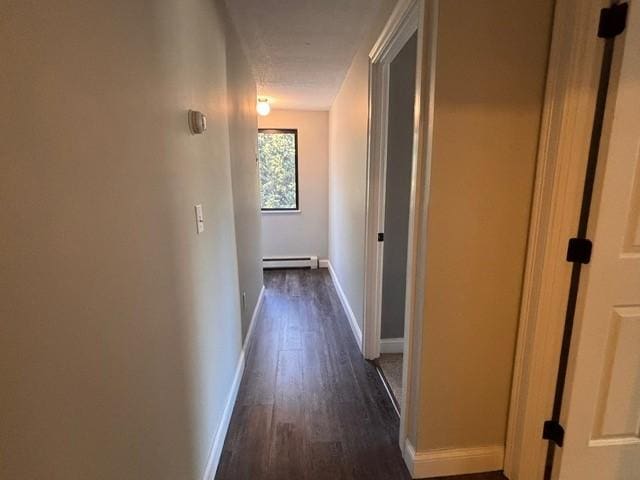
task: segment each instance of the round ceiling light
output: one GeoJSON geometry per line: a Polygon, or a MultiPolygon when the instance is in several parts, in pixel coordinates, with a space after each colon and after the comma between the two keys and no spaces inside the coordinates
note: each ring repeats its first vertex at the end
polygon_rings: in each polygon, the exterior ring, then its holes
{"type": "Polygon", "coordinates": [[[257,113],[261,116],[267,116],[270,112],[271,109],[268,98],[259,98],[258,100],[256,110],[257,108],[257,113]]]}

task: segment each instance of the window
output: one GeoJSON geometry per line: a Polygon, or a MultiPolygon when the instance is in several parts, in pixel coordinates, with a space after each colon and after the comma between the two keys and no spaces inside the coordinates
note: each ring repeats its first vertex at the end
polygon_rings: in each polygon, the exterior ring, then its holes
{"type": "Polygon", "coordinates": [[[260,129],[258,135],[258,153],[261,195],[261,207],[263,211],[283,211],[299,209],[298,194],[298,180],[297,129],[260,129]]]}

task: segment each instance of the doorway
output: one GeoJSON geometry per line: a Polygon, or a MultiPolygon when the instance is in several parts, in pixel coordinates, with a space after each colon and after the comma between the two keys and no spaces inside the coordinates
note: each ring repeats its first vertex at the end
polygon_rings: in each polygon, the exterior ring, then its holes
{"type": "Polygon", "coordinates": [[[413,141],[413,119],[415,95],[417,36],[415,32],[391,61],[389,66],[388,121],[386,164],[384,176],[384,223],[381,231],[384,251],[383,258],[380,321],[380,355],[376,362],[382,376],[388,388],[394,404],[399,412],[403,393],[402,371],[404,340],[404,320],[406,289],[407,253],[413,141]]]}
{"type": "MultiPolygon", "coordinates": [[[[380,358],[382,342],[382,309],[384,254],[394,253],[385,243],[385,238],[392,230],[385,228],[388,143],[390,127],[390,84],[392,64],[411,40],[415,37],[413,95],[408,97],[413,101],[413,108],[404,108],[405,115],[409,110],[410,136],[404,143],[411,156],[406,235],[406,251],[403,255],[400,279],[405,293],[400,295],[403,306],[401,314],[403,327],[397,338],[402,345],[402,374],[398,377],[402,390],[397,396],[400,421],[398,443],[407,462],[411,463],[413,451],[407,438],[408,428],[416,422],[416,405],[420,379],[417,367],[421,355],[422,293],[424,286],[423,266],[425,261],[424,237],[425,233],[432,131],[433,93],[435,82],[435,63],[437,27],[437,1],[410,0],[398,3],[370,53],[368,154],[366,203],[364,315],[362,351],[366,359],[375,361],[380,358]]],[[[383,349],[388,350],[393,341],[388,341],[383,349]]]]}

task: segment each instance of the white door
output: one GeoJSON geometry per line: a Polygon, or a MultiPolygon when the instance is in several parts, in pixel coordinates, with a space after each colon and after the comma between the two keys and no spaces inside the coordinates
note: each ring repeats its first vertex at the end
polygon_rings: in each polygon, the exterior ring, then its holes
{"type": "Polygon", "coordinates": [[[561,421],[566,431],[564,447],[557,449],[553,478],[563,480],[640,480],[640,76],[640,0],[630,0],[626,32],[616,38],[616,52],[608,101],[609,107],[602,141],[599,170],[589,227],[594,250],[591,263],[583,267],[569,370],[561,421]]]}

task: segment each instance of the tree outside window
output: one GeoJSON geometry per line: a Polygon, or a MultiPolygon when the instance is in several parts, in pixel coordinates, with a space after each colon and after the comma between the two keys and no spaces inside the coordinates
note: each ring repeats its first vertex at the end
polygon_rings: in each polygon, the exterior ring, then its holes
{"type": "Polygon", "coordinates": [[[298,195],[297,147],[297,129],[260,129],[258,135],[258,155],[260,176],[261,198],[261,207],[263,211],[299,210],[298,195]]]}

